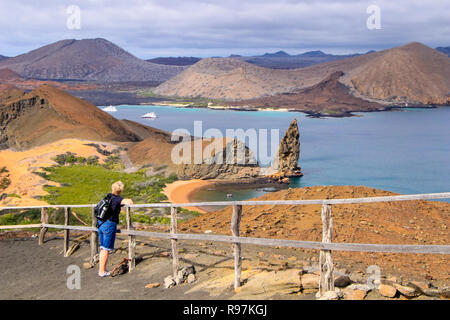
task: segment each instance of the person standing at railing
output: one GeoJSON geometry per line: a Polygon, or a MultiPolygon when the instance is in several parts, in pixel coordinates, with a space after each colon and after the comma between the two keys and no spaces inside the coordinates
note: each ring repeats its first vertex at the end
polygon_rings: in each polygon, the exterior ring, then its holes
{"type": "Polygon", "coordinates": [[[124,185],[120,180],[112,184],[112,192],[106,196],[110,198],[110,205],[108,210],[108,214],[106,219],[97,223],[98,233],[100,245],[99,264],[99,270],[98,275],[101,277],[105,277],[111,274],[105,269],[108,261],[109,253],[114,250],[114,246],[116,234],[117,226],[121,209],[125,205],[132,205],[133,201],[130,199],[125,199],[120,196],[124,189],[124,185]]]}

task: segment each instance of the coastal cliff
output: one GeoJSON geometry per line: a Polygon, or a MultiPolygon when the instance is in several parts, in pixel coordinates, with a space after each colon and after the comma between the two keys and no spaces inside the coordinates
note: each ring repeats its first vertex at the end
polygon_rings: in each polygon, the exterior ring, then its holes
{"type": "Polygon", "coordinates": [[[297,120],[294,119],[285,133],[279,144],[279,146],[271,167],[267,168],[263,168],[258,165],[251,150],[246,147],[242,142],[235,140],[228,141],[222,150],[213,155],[201,164],[185,164],[178,166],[176,173],[180,179],[218,179],[228,183],[248,184],[251,183],[263,184],[276,183],[289,183],[289,178],[302,176],[303,174],[298,164],[300,152],[300,135],[297,120]],[[245,149],[245,159],[239,162],[237,156],[239,147],[245,149]],[[225,154],[230,147],[235,149],[235,152],[225,154]],[[222,164],[211,160],[222,158],[222,164]],[[230,159],[230,154],[234,158],[230,159]]]}
{"type": "Polygon", "coordinates": [[[110,115],[91,104],[54,87],[48,85],[44,85],[24,95],[14,93],[11,98],[6,98],[0,102],[0,149],[10,148],[23,150],[57,141],[63,139],[72,138],[102,141],[136,142],[142,139],[121,122],[110,115]]]}
{"type": "Polygon", "coordinates": [[[158,139],[152,136],[130,147],[128,153],[129,157],[135,166],[140,167],[150,166],[156,168],[164,166],[167,174],[174,173],[182,180],[196,179],[215,180],[233,184],[253,184],[289,183],[289,177],[301,176],[302,172],[298,164],[300,148],[300,138],[297,120],[293,120],[280,142],[276,156],[272,163],[272,167],[264,168],[259,165],[252,151],[240,140],[229,138],[196,138],[192,137],[187,141],[175,142],[169,140],[170,133],[165,133],[164,139],[158,139]],[[183,162],[175,163],[173,156],[183,158],[183,162]],[[196,161],[195,154],[201,154],[201,161],[196,161]],[[202,149],[197,149],[196,144],[202,149]]]}
{"type": "MultiPolygon", "coordinates": [[[[204,158],[202,164],[195,164],[192,160],[190,164],[182,164],[178,166],[176,173],[180,179],[211,179],[234,180],[254,178],[261,175],[261,169],[257,163],[252,151],[241,142],[235,139],[224,139],[224,142],[219,150],[215,147],[214,154],[204,158]],[[238,150],[244,150],[241,157],[238,150]]],[[[211,141],[211,145],[217,144],[218,140],[211,141]]]]}

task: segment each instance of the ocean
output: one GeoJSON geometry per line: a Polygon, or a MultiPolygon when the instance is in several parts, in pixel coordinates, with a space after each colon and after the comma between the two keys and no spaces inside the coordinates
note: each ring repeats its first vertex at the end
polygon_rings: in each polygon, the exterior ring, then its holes
{"type": "MultiPolygon", "coordinates": [[[[362,185],[405,194],[442,192],[450,192],[450,108],[446,107],[427,109],[422,108],[416,109],[409,108],[399,111],[363,113],[355,113],[356,117],[338,118],[311,118],[302,113],[269,111],[234,111],[214,110],[203,108],[179,108],[164,106],[138,106],[125,105],[117,107],[117,112],[111,113],[115,118],[132,120],[167,131],[178,129],[186,129],[194,135],[194,121],[202,121],[203,132],[211,128],[219,129],[225,136],[227,129],[268,129],[279,129],[280,140],[294,117],[298,120],[301,144],[299,164],[305,176],[294,179],[290,187],[300,187],[320,185],[362,185]],[[153,120],[141,118],[142,114],[154,111],[158,117],[153,120]]],[[[274,190],[265,188],[238,190],[234,189],[203,190],[195,195],[195,201],[236,200],[243,200],[261,195],[274,190]],[[226,193],[233,193],[233,198],[227,198],[226,193]]],[[[269,141],[262,141],[261,145],[269,145],[269,141]]]]}

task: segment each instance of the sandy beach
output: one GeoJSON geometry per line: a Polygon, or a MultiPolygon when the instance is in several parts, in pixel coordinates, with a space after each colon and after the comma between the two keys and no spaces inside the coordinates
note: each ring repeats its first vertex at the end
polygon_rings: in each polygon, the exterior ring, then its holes
{"type": "MultiPolygon", "coordinates": [[[[168,185],[163,189],[163,193],[168,197],[169,202],[176,203],[190,203],[193,193],[207,186],[211,186],[215,184],[215,182],[211,180],[206,180],[196,179],[194,180],[176,181],[173,183],[168,185]]],[[[199,207],[185,207],[189,210],[194,210],[203,213],[208,212],[199,207]]]]}

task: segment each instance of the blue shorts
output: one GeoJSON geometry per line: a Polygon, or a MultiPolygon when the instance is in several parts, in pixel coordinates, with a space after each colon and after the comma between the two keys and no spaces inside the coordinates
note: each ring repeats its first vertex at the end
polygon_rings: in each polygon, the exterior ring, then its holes
{"type": "Polygon", "coordinates": [[[104,221],[99,221],[98,224],[99,225],[98,229],[98,233],[100,245],[100,249],[102,249],[108,251],[112,251],[114,250],[114,246],[116,234],[117,225],[115,222],[108,220],[104,221]]]}

